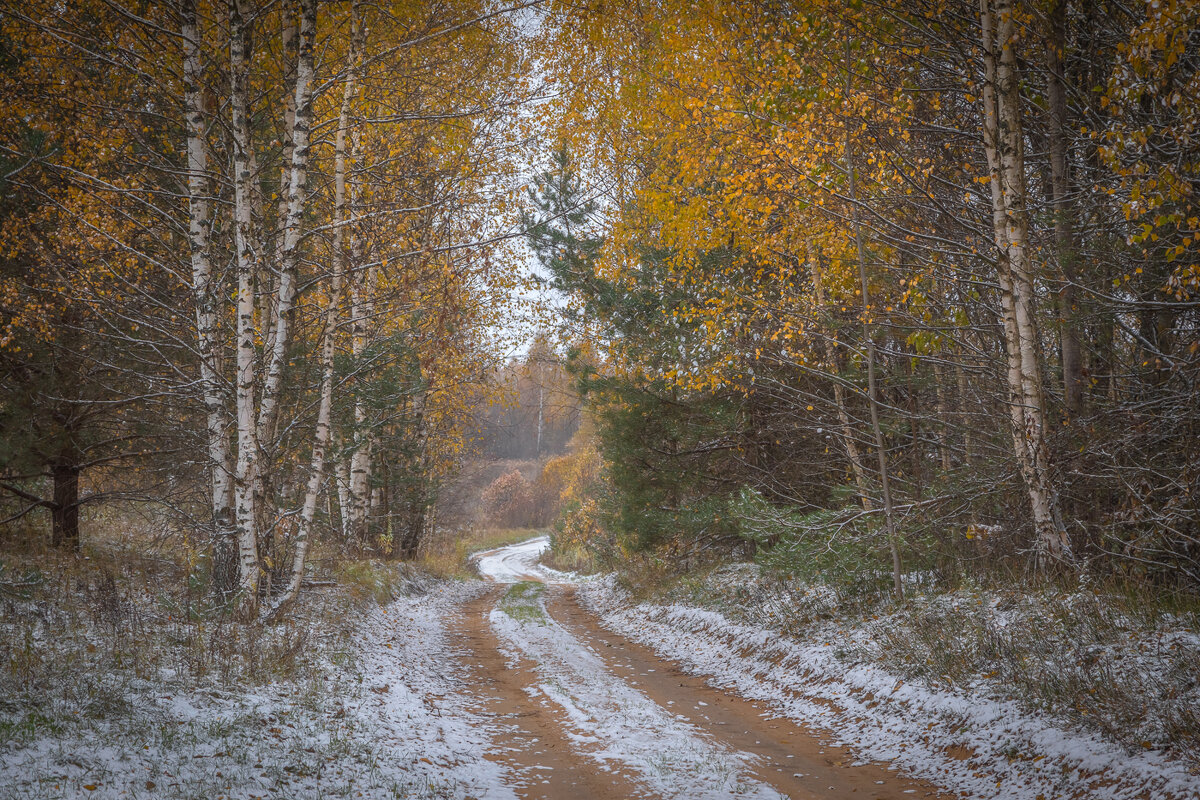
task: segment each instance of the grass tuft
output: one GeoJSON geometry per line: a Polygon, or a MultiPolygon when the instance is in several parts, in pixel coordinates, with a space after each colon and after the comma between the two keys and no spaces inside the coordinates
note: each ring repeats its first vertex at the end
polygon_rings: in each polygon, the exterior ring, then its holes
{"type": "Polygon", "coordinates": [[[502,598],[499,606],[502,611],[518,622],[546,624],[547,620],[545,613],[540,601],[545,589],[544,584],[526,581],[513,584],[502,598]]]}

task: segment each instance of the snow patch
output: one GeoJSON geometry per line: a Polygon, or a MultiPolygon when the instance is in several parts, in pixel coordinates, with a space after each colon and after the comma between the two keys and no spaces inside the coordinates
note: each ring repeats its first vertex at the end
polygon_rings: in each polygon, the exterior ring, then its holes
{"type": "Polygon", "coordinates": [[[540,563],[540,557],[550,546],[549,536],[543,535],[520,543],[473,554],[470,559],[482,577],[498,583],[511,584],[526,581],[554,584],[572,584],[587,580],[577,574],[556,570],[540,563]]]}
{"type": "Polygon", "coordinates": [[[485,587],[482,583],[424,585],[425,592],[366,612],[352,639],[328,658],[320,684],[304,687],[283,680],[237,694],[212,687],[170,688],[161,680],[139,680],[114,686],[113,708],[102,720],[89,716],[89,710],[46,705],[43,721],[15,719],[0,713],[0,724],[36,726],[31,736],[12,737],[0,746],[0,798],[67,798],[284,797],[291,799],[391,797],[515,800],[502,767],[482,757],[491,744],[491,726],[466,710],[470,691],[445,635],[445,617],[485,587]]]}

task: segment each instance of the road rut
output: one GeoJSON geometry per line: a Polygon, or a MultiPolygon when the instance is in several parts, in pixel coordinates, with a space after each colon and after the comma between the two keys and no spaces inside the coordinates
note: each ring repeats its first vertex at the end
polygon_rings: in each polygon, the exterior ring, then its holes
{"type": "Polygon", "coordinates": [[[915,797],[951,800],[955,795],[898,774],[885,764],[857,762],[849,750],[825,744],[819,732],[804,729],[743,698],[712,687],[643,646],[605,629],[576,601],[574,585],[537,563],[544,538],[480,554],[480,572],[501,585],[466,606],[453,634],[461,637],[467,666],[478,679],[479,710],[497,723],[499,748],[488,757],[512,767],[520,779],[514,789],[521,797],[569,800],[624,798],[718,799],[726,797],[899,800],[915,797]],[[509,588],[519,581],[546,584],[535,592],[509,588]],[[504,593],[526,604],[515,613],[504,593]]]}

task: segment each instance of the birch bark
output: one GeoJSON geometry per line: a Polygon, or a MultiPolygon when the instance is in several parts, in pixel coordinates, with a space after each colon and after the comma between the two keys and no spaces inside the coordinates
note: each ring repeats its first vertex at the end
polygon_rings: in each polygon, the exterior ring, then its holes
{"type": "Polygon", "coordinates": [[[287,212],[283,230],[283,239],[279,252],[279,269],[274,330],[262,393],[262,402],[258,420],[258,430],[270,440],[276,427],[280,392],[291,332],[291,321],[296,292],[299,245],[302,237],[303,215],[307,198],[306,183],[309,160],[317,5],[316,0],[300,0],[299,40],[294,97],[295,111],[291,144],[291,160],[288,188],[287,212]]]}
{"type": "Polygon", "coordinates": [[[229,4],[230,43],[231,126],[233,137],[234,199],[234,225],[238,283],[236,319],[236,344],[237,372],[235,396],[238,440],[235,474],[235,508],[239,567],[238,589],[240,593],[238,616],[249,621],[257,615],[259,578],[255,492],[258,449],[255,407],[256,359],[255,344],[255,276],[259,251],[254,235],[252,205],[253,182],[248,92],[250,38],[243,0],[232,0],[229,4]]]}
{"type": "Polygon", "coordinates": [[[984,145],[988,161],[993,213],[993,230],[998,252],[998,273],[1002,296],[1008,379],[1015,452],[1029,494],[1039,554],[1062,561],[1070,558],[1069,542],[1059,516],[1054,489],[1050,479],[1049,449],[1045,437],[1045,408],[1040,369],[1038,328],[1036,323],[1033,270],[1028,243],[1028,219],[1024,173],[1024,148],[1019,89],[1019,77],[1015,50],[1016,26],[1012,0],[979,0],[985,73],[983,96],[984,112],[984,145]]]}
{"type": "Polygon", "coordinates": [[[310,472],[294,543],[293,557],[288,584],[265,618],[268,622],[276,618],[297,597],[303,579],[310,535],[322,486],[325,481],[326,455],[331,439],[331,417],[334,383],[334,356],[345,261],[345,221],[347,217],[346,179],[348,158],[347,139],[353,102],[356,96],[364,33],[359,14],[360,6],[356,2],[352,9],[352,35],[335,140],[335,173],[334,228],[332,248],[330,289],[325,312],[325,327],[322,340],[320,400],[312,450],[310,472]]]}
{"type": "Polygon", "coordinates": [[[351,541],[353,532],[351,513],[350,476],[350,459],[343,446],[342,458],[337,461],[334,470],[334,477],[337,488],[339,518],[342,535],[345,542],[351,541]]]}
{"type": "Polygon", "coordinates": [[[192,272],[192,289],[196,320],[201,394],[206,414],[207,449],[211,479],[213,589],[222,597],[233,591],[236,579],[233,474],[228,411],[228,392],[219,368],[218,329],[222,294],[214,281],[209,246],[212,215],[209,199],[208,153],[206,139],[206,123],[201,85],[201,37],[195,0],[180,0],[187,145],[190,257],[192,272]]]}
{"type": "MultiPolygon", "coordinates": [[[[374,437],[370,429],[368,409],[361,391],[355,399],[353,449],[350,458],[349,490],[351,535],[359,544],[366,544],[371,497],[370,488],[373,461],[374,437]]],[[[377,274],[375,266],[370,266],[354,285],[351,295],[351,343],[356,372],[365,368],[361,361],[366,350],[370,320],[374,314],[374,293],[377,274]]],[[[351,259],[356,268],[362,262],[362,243],[357,231],[351,227],[351,259]]],[[[351,221],[357,216],[357,189],[351,184],[351,221]]]]}

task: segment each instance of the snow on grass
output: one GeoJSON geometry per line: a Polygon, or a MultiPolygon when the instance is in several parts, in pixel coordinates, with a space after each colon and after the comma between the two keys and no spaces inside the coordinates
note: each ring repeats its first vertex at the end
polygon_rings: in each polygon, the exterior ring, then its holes
{"type": "Polygon", "coordinates": [[[746,775],[747,765],[754,756],[725,749],[684,719],[669,712],[614,675],[591,649],[579,641],[546,613],[542,585],[521,583],[515,585],[489,617],[493,628],[514,660],[523,657],[532,660],[541,681],[535,689],[565,711],[572,739],[582,751],[604,764],[615,762],[624,766],[660,797],[716,800],[733,797],[780,798],[774,789],[746,775]]]}
{"type": "Polygon", "coordinates": [[[803,641],[789,639],[766,626],[734,622],[721,613],[685,605],[633,604],[611,578],[580,588],[580,596],[610,629],[648,645],[696,673],[709,675],[713,684],[733,689],[746,698],[766,701],[780,713],[801,724],[829,731],[834,742],[851,747],[861,758],[891,762],[904,771],[972,797],[1014,800],[1085,797],[1110,798],[1200,798],[1200,778],[1158,752],[1132,752],[1088,733],[1057,725],[1023,711],[1015,702],[993,698],[976,691],[939,689],[906,680],[872,663],[847,663],[833,651],[851,636],[834,621],[810,626],[803,641]]]}
{"type": "Polygon", "coordinates": [[[513,798],[499,766],[484,759],[489,728],[464,710],[463,685],[444,635],[444,617],[479,587],[443,583],[424,586],[423,593],[365,611],[349,642],[322,650],[323,663],[304,681],[282,679],[248,690],[178,681],[151,668],[78,675],[80,681],[98,684],[86,706],[71,691],[48,691],[44,703],[33,706],[6,699],[0,706],[0,798],[88,798],[264,797],[293,799],[398,796],[420,798],[513,798]]]}
{"type": "Polygon", "coordinates": [[[383,773],[392,772],[389,784],[409,789],[403,796],[431,796],[499,800],[516,797],[506,785],[506,769],[482,756],[490,747],[491,727],[479,716],[465,710],[471,698],[458,660],[454,658],[445,637],[446,620],[462,603],[486,589],[482,585],[442,583],[426,595],[397,601],[379,612],[364,626],[361,668],[372,696],[357,708],[359,719],[370,720],[371,739],[388,749],[381,759],[383,773]]]}

